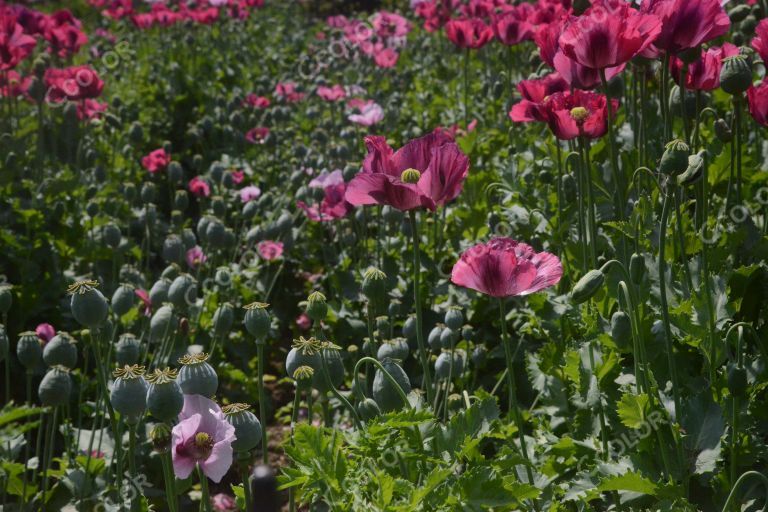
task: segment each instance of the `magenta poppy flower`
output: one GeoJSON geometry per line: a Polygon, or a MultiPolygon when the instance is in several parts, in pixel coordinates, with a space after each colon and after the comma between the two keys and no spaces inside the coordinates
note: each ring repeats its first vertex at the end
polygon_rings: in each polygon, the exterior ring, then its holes
{"type": "Polygon", "coordinates": [[[91,120],[99,118],[107,110],[108,106],[106,103],[102,103],[95,100],[87,99],[77,104],[77,115],[79,120],[91,120]]]}
{"type": "Polygon", "coordinates": [[[554,67],[554,58],[559,49],[559,38],[562,32],[564,21],[558,19],[548,24],[539,26],[534,34],[533,39],[539,50],[540,59],[551,67],[554,67]]]}
{"type": "MultiPolygon", "coordinates": [[[[601,85],[601,79],[599,70],[587,67],[568,57],[559,49],[555,55],[553,61],[553,65],[555,69],[572,88],[588,90],[595,88],[601,85]]],[[[625,68],[626,64],[622,64],[616,67],[605,68],[606,80],[610,80],[615,76],[621,73],[625,68]]]]}
{"type": "Polygon", "coordinates": [[[702,44],[727,33],[730,27],[730,20],[722,5],[720,0],[644,0],[642,4],[642,10],[647,13],[655,15],[660,19],[662,24],[660,33],[653,43],[657,47],[673,54],[698,47],[702,44]]]}
{"type": "Polygon", "coordinates": [[[44,37],[49,42],[51,51],[60,57],[65,58],[75,54],[88,42],[88,38],[79,25],[79,20],[76,24],[65,22],[59,24],[53,23],[46,26],[44,37]]]}
{"type": "Polygon", "coordinates": [[[407,36],[411,29],[411,24],[407,19],[400,15],[392,12],[380,11],[373,15],[371,24],[377,36],[384,39],[393,38],[401,38],[407,36]]]}
{"type": "Polygon", "coordinates": [[[492,24],[493,31],[497,39],[503,44],[509,46],[516,45],[523,41],[532,39],[534,32],[534,26],[523,17],[520,17],[516,11],[507,11],[493,17],[492,24]]]}
{"type": "Polygon", "coordinates": [[[287,81],[289,82],[281,82],[277,84],[275,91],[275,96],[288,102],[291,103],[299,102],[304,98],[305,94],[297,91],[297,85],[293,82],[287,81]]]}
{"type": "Polygon", "coordinates": [[[93,69],[85,65],[60,69],[50,68],[44,73],[44,80],[48,89],[46,95],[46,100],[54,103],[58,103],[66,100],[77,101],[85,99],[94,99],[102,94],[104,83],[93,69]]]}
{"type": "Polygon", "coordinates": [[[381,68],[391,68],[395,66],[399,58],[399,54],[394,49],[377,44],[374,47],[373,55],[375,64],[381,68]]]}
{"type": "Polygon", "coordinates": [[[151,316],[151,300],[147,291],[140,288],[134,289],[134,294],[141,300],[143,307],[143,314],[148,317],[151,316]]]}
{"type": "Polygon", "coordinates": [[[763,19],[758,24],[755,30],[756,37],[754,37],[751,43],[752,48],[756,51],[764,63],[768,62],[768,19],[763,19]]]}
{"type": "MultiPolygon", "coordinates": [[[[345,200],[346,185],[341,177],[341,171],[334,171],[334,173],[328,174],[321,182],[327,184],[322,187],[324,191],[324,197],[322,201],[319,205],[308,205],[302,201],[297,201],[297,206],[302,209],[310,220],[316,222],[329,222],[346,216],[352,210],[352,205],[345,200]],[[338,172],[339,181],[331,177],[338,172]]],[[[310,182],[310,188],[314,182],[318,182],[320,177],[310,182]]]]}
{"type": "Polygon", "coordinates": [[[751,87],[747,91],[748,104],[750,113],[758,124],[768,127],[768,82],[764,81],[760,85],[751,87]]]}
{"type": "Polygon", "coordinates": [[[282,242],[269,240],[265,240],[258,243],[257,250],[260,256],[267,261],[272,261],[280,258],[283,254],[284,250],[284,246],[282,242]]]}
{"type": "Polygon", "coordinates": [[[493,30],[484,22],[478,18],[471,18],[467,19],[458,19],[450,20],[445,26],[446,35],[451,42],[459,48],[474,49],[479,49],[489,42],[494,37],[493,30]]]}
{"type": "Polygon", "coordinates": [[[347,201],[353,205],[385,204],[404,211],[419,208],[434,209],[436,205],[444,205],[457,197],[461,191],[469,169],[469,160],[450,137],[443,133],[432,133],[425,136],[412,140],[396,152],[386,143],[386,138],[379,136],[370,136],[365,138],[368,154],[363,163],[363,170],[355,176],[348,185],[345,195],[347,201]],[[415,170],[420,174],[416,183],[406,183],[402,179],[405,170],[415,170]]]}
{"type": "Polygon", "coordinates": [[[36,327],[35,331],[37,335],[42,341],[46,343],[52,339],[56,334],[56,330],[51,324],[47,323],[41,323],[36,327]]]}
{"type": "MultiPolygon", "coordinates": [[[[556,137],[561,140],[570,140],[581,136],[591,139],[601,138],[605,134],[608,128],[607,103],[606,95],[577,89],[572,92],[567,91],[555,93],[548,97],[542,105],[548,125],[556,137]]],[[[618,109],[618,100],[612,99],[613,110],[618,109]]]]}
{"type": "Polygon", "coordinates": [[[655,15],[642,13],[623,2],[610,8],[596,4],[579,17],[571,17],[559,39],[559,46],[565,55],[586,67],[593,69],[606,69],[624,64],[641,52],[654,41],[661,31],[661,20],[655,15]]]}
{"type": "Polygon", "coordinates": [[[23,77],[17,72],[13,70],[10,70],[0,75],[0,96],[7,97],[27,96],[28,90],[32,81],[32,77],[23,77]]]}
{"type": "Polygon", "coordinates": [[[317,89],[317,95],[322,99],[328,102],[336,102],[346,97],[346,92],[343,86],[336,84],[330,87],[326,86],[319,86],[317,89]]]}
{"type": "Polygon", "coordinates": [[[187,250],[185,259],[187,263],[190,268],[196,268],[207,261],[207,257],[200,246],[195,246],[187,250]]]}
{"type": "Polygon", "coordinates": [[[201,178],[202,177],[197,176],[190,180],[188,184],[188,188],[191,193],[197,197],[209,197],[211,192],[209,183],[201,178]]]}
{"type": "Polygon", "coordinates": [[[171,155],[161,148],[153,151],[141,159],[142,166],[150,173],[154,174],[167,168],[171,160],[171,155]]]}
{"type": "Polygon", "coordinates": [[[249,142],[253,144],[263,144],[270,132],[269,128],[265,127],[255,127],[248,131],[245,135],[245,139],[249,142]]]}
{"type": "Polygon", "coordinates": [[[256,199],[261,195],[261,191],[259,187],[255,186],[247,186],[240,190],[239,195],[242,202],[246,203],[256,199]]]}
{"type": "Polygon", "coordinates": [[[484,294],[498,298],[527,295],[557,284],[562,276],[563,270],[559,258],[553,254],[545,252],[537,252],[529,245],[507,238],[500,237],[491,239],[488,243],[475,245],[464,252],[454,266],[451,275],[451,281],[456,285],[472,289],[484,294]]]}
{"type": "Polygon", "coordinates": [[[312,324],[310,317],[305,313],[301,313],[296,319],[296,324],[299,329],[303,331],[309,330],[312,324]]]}
{"type": "Polygon", "coordinates": [[[516,88],[520,93],[523,99],[512,107],[509,116],[513,122],[546,121],[546,116],[541,110],[541,104],[547,97],[556,92],[560,92],[568,90],[568,84],[559,73],[555,72],[538,79],[523,80],[517,84],[516,88]]]}
{"type": "Polygon", "coordinates": [[[245,175],[244,171],[240,170],[232,170],[231,169],[230,174],[232,178],[232,182],[237,185],[241,184],[243,182],[245,175]]]}
{"type": "Polygon", "coordinates": [[[251,107],[259,109],[264,109],[270,106],[271,102],[270,102],[269,98],[263,96],[259,96],[253,93],[249,93],[244,100],[244,104],[251,107]]]}
{"type": "MultiPolygon", "coordinates": [[[[695,90],[710,91],[716,89],[720,86],[720,76],[723,60],[727,57],[738,55],[739,51],[737,47],[730,43],[726,43],[721,47],[713,47],[706,50],[702,49],[700,58],[694,62],[688,65],[686,77],[686,89],[691,90],[695,90]]],[[[671,74],[675,81],[679,84],[683,67],[683,63],[678,57],[673,57],[670,61],[670,68],[671,74]]]]}
{"type": "Polygon", "coordinates": [[[200,395],[184,395],[184,405],[179,417],[179,422],[172,430],[172,457],[174,472],[177,478],[182,479],[188,478],[197,465],[203,473],[214,482],[220,482],[231,466],[233,461],[232,443],[235,439],[235,428],[227,422],[219,406],[213,401],[200,395]]]}
{"type": "Polygon", "coordinates": [[[19,24],[16,16],[9,10],[4,10],[0,12],[0,70],[6,71],[14,68],[33,51],[36,44],[35,38],[29,35],[24,33],[24,28],[19,24]]]}

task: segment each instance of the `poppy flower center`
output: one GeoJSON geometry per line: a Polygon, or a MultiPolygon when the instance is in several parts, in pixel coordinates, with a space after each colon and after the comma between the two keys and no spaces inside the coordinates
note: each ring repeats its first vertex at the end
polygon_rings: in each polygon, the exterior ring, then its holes
{"type": "Polygon", "coordinates": [[[576,107],[570,110],[570,114],[573,119],[578,123],[585,121],[589,114],[588,110],[583,107],[576,107]]]}
{"type": "Polygon", "coordinates": [[[409,168],[402,172],[401,177],[401,181],[405,183],[409,183],[413,184],[418,182],[422,174],[418,170],[411,168],[409,168]]]}
{"type": "Polygon", "coordinates": [[[214,440],[208,433],[202,432],[197,432],[193,438],[188,441],[186,447],[191,457],[197,460],[204,460],[209,457],[214,445],[214,440]]]}

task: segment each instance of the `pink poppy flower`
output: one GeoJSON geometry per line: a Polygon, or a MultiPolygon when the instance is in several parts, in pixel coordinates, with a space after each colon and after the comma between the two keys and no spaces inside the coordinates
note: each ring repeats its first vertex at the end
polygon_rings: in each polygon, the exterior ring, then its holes
{"type": "Polygon", "coordinates": [[[329,222],[346,216],[352,210],[352,205],[345,200],[346,185],[340,171],[334,171],[334,173],[328,174],[320,181],[321,176],[311,181],[309,186],[314,188],[313,183],[328,183],[323,187],[324,191],[324,198],[320,204],[310,206],[302,201],[297,201],[297,206],[302,209],[310,220],[317,222],[329,222]],[[339,181],[332,177],[338,172],[339,181]]]}
{"type": "Polygon", "coordinates": [[[143,289],[138,288],[134,290],[135,295],[140,299],[144,307],[143,314],[148,317],[151,316],[151,305],[152,307],[151,301],[149,295],[147,291],[143,289]]]}
{"type": "Polygon", "coordinates": [[[92,99],[100,96],[103,90],[104,83],[93,69],[85,65],[60,69],[50,68],[45,71],[44,80],[48,88],[46,94],[46,100],[54,103],[58,103],[66,100],[77,101],[85,99],[92,99]]]}
{"type": "Polygon", "coordinates": [[[27,77],[23,77],[13,70],[10,70],[0,75],[0,96],[9,97],[27,96],[28,90],[32,82],[32,78],[28,76],[27,77]]]}
{"type": "Polygon", "coordinates": [[[161,148],[153,151],[146,156],[142,158],[141,162],[143,167],[150,173],[154,174],[165,169],[169,164],[171,160],[171,155],[161,148]]]}
{"type": "Polygon", "coordinates": [[[36,327],[35,331],[37,335],[42,341],[46,343],[52,339],[56,335],[56,331],[52,325],[48,323],[41,323],[36,327]]]}
{"type": "Polygon", "coordinates": [[[507,11],[493,17],[492,26],[495,36],[502,44],[510,46],[518,44],[523,41],[532,39],[534,31],[533,25],[515,11],[507,11]]]}
{"type": "Polygon", "coordinates": [[[653,43],[657,47],[666,51],[671,54],[677,54],[683,51],[697,47],[728,32],[730,25],[730,19],[724,9],[720,0],[644,0],[642,4],[642,11],[658,16],[662,23],[661,32],[653,43]]]}
{"type": "Polygon", "coordinates": [[[283,99],[288,102],[293,103],[301,101],[304,98],[305,94],[297,91],[297,85],[293,82],[287,81],[289,82],[282,82],[277,84],[275,91],[275,95],[279,98],[283,99]]]}
{"type": "Polygon", "coordinates": [[[246,203],[256,199],[261,195],[261,191],[259,187],[255,186],[247,186],[239,191],[240,198],[243,203],[246,203]]]}
{"type": "MultiPolygon", "coordinates": [[[[570,140],[580,136],[595,139],[602,137],[608,129],[607,98],[601,94],[577,89],[572,92],[567,91],[555,93],[548,97],[542,104],[542,109],[545,115],[546,121],[556,137],[561,140],[570,140]]],[[[618,107],[618,100],[611,99],[614,112],[618,107]]]]}
{"type": "Polygon", "coordinates": [[[255,127],[247,131],[245,135],[245,139],[249,142],[253,144],[263,144],[266,138],[270,132],[269,128],[265,127],[255,127]]]}
{"type": "Polygon", "coordinates": [[[768,127],[768,82],[765,81],[758,85],[751,87],[747,90],[747,95],[749,110],[750,113],[756,122],[762,126],[768,127]]]}
{"type": "Polygon", "coordinates": [[[763,62],[768,62],[768,19],[762,19],[758,24],[755,30],[755,36],[751,43],[752,48],[757,52],[763,62]]]}
{"type": "Polygon", "coordinates": [[[369,101],[359,108],[359,113],[349,114],[348,120],[359,125],[369,127],[374,125],[382,121],[384,117],[384,113],[382,107],[378,104],[372,101],[369,101]]]}
{"type": "Polygon", "coordinates": [[[346,97],[346,92],[343,86],[337,84],[330,87],[326,86],[319,86],[317,89],[317,95],[322,99],[329,102],[336,102],[346,97]]]}
{"type": "Polygon", "coordinates": [[[479,49],[489,42],[494,37],[493,30],[479,18],[472,18],[468,19],[455,19],[448,22],[445,26],[446,34],[449,40],[455,45],[460,48],[473,49],[479,49]]]}
{"type": "Polygon", "coordinates": [[[396,37],[399,38],[404,37],[411,31],[411,24],[407,19],[400,15],[395,13],[385,11],[381,11],[374,14],[371,24],[377,36],[384,39],[396,37]]]}
{"type": "Polygon", "coordinates": [[[557,284],[564,272],[558,256],[545,252],[538,253],[528,245],[509,238],[500,237],[491,239],[488,243],[480,243],[466,250],[453,267],[451,281],[456,285],[472,289],[484,294],[498,298],[527,295],[557,284]]]}
{"type": "Polygon", "coordinates": [[[190,192],[194,195],[198,197],[206,197],[210,196],[211,191],[210,186],[205,180],[198,176],[191,179],[188,184],[188,188],[190,192]]]}
{"type": "Polygon", "coordinates": [[[556,71],[538,79],[523,80],[516,85],[517,89],[520,93],[523,99],[512,107],[509,116],[513,122],[546,121],[545,116],[541,109],[541,104],[547,97],[556,92],[564,91],[568,89],[568,84],[556,71]]]}
{"type": "Polygon", "coordinates": [[[179,422],[172,430],[172,458],[174,472],[177,478],[184,479],[188,478],[197,465],[203,473],[214,482],[220,482],[231,466],[233,461],[232,443],[235,439],[235,428],[227,422],[219,406],[213,401],[200,395],[184,395],[184,405],[179,417],[179,422]]]}
{"type": "MultiPolygon", "coordinates": [[[[574,88],[587,90],[595,88],[601,85],[599,70],[587,67],[570,58],[564,54],[562,50],[558,50],[553,59],[553,66],[555,69],[570,86],[574,88]]],[[[609,81],[625,69],[626,63],[615,67],[605,68],[606,80],[609,81]]]]}
{"type": "MultiPolygon", "coordinates": [[[[720,75],[722,68],[723,59],[727,57],[734,56],[739,54],[739,49],[734,45],[730,43],[726,43],[721,47],[712,47],[706,50],[701,49],[701,54],[699,59],[688,65],[686,77],[686,88],[689,90],[701,90],[708,91],[716,89],[720,86],[720,75]]],[[[675,81],[679,84],[683,67],[683,63],[678,57],[673,57],[670,61],[670,72],[675,81]]]]}
{"type": "Polygon", "coordinates": [[[91,120],[99,118],[107,110],[108,106],[106,103],[102,103],[95,100],[87,99],[77,104],[77,115],[80,120],[91,120]]]}
{"type": "Polygon", "coordinates": [[[186,262],[190,268],[195,268],[207,261],[207,257],[200,246],[195,246],[186,251],[186,262]]]}
{"type": "Polygon", "coordinates": [[[268,261],[272,261],[280,258],[284,251],[284,246],[282,242],[268,240],[260,241],[257,246],[257,250],[259,254],[264,260],[268,261]]]}
{"type": "Polygon", "coordinates": [[[299,329],[303,331],[307,331],[311,328],[312,322],[309,316],[305,313],[301,313],[296,319],[296,324],[299,329]]]}
{"type": "Polygon", "coordinates": [[[230,173],[231,174],[233,183],[237,185],[241,184],[244,180],[245,174],[242,170],[231,170],[230,173]]]}
{"type": "Polygon", "coordinates": [[[397,63],[399,55],[394,49],[390,48],[381,47],[375,44],[373,53],[374,57],[374,61],[377,66],[381,68],[393,68],[397,63]]]}
{"type": "Polygon", "coordinates": [[[237,505],[235,500],[232,496],[222,493],[220,493],[215,495],[211,498],[213,509],[218,512],[227,512],[234,511],[238,510],[237,505]]]}
{"type": "Polygon", "coordinates": [[[270,106],[271,102],[270,102],[269,98],[263,96],[259,96],[253,93],[249,93],[244,100],[244,104],[251,107],[260,109],[264,109],[270,106]]]}
{"type": "Polygon", "coordinates": [[[24,28],[18,22],[16,15],[9,10],[0,11],[0,70],[4,71],[9,70],[14,68],[32,52],[36,44],[35,38],[29,35],[24,33],[24,28]]]}

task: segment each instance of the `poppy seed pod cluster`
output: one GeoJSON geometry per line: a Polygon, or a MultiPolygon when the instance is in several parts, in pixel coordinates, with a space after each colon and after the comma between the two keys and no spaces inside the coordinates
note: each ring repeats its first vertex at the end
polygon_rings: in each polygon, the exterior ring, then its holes
{"type": "Polygon", "coordinates": [[[146,401],[147,397],[148,384],[144,377],[145,370],[144,367],[137,365],[126,366],[117,369],[112,373],[115,378],[110,395],[110,400],[115,411],[119,413],[128,424],[137,424],[147,407],[146,401]]]}
{"type": "Polygon", "coordinates": [[[246,404],[238,403],[222,406],[222,411],[227,422],[235,428],[235,440],[232,444],[232,449],[236,452],[249,452],[258,446],[262,438],[262,426],[258,418],[249,410],[250,406],[246,404]]]}
{"type": "Polygon", "coordinates": [[[218,377],[213,367],[207,362],[209,355],[201,352],[200,354],[188,355],[183,356],[179,361],[182,366],[178,374],[178,383],[184,393],[188,395],[195,394],[207,397],[211,397],[215,395],[218,388],[218,377]]]}
{"type": "Polygon", "coordinates": [[[149,413],[163,422],[170,422],[176,418],[181,411],[184,404],[184,399],[182,390],[177,381],[178,372],[167,367],[164,369],[155,369],[152,374],[148,375],[146,379],[149,385],[147,390],[146,399],[147,409],[149,413]]]}

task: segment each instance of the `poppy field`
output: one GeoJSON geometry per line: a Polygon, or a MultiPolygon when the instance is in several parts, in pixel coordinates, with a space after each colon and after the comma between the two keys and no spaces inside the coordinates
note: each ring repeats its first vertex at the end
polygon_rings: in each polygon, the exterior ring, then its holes
{"type": "Polygon", "coordinates": [[[0,511],[314,511],[753,512],[768,510],[768,28],[768,1],[759,0],[57,0],[0,3],[0,511]]]}

